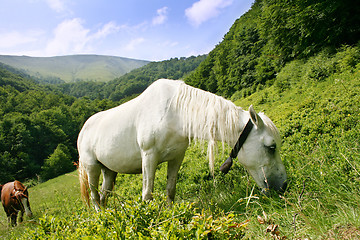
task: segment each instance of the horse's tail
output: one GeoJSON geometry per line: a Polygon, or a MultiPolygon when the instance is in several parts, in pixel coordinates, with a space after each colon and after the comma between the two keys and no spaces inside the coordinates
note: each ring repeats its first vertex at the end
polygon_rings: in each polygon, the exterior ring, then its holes
{"type": "Polygon", "coordinates": [[[85,168],[81,162],[82,161],[79,161],[79,165],[78,169],[79,173],[80,189],[82,198],[87,205],[90,206],[89,193],[89,187],[88,176],[85,168]]]}

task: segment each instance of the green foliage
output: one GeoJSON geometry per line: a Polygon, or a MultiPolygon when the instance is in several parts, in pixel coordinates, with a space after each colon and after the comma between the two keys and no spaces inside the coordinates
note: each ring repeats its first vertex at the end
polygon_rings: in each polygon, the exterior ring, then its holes
{"type": "MultiPolygon", "coordinates": [[[[274,79],[284,66],[291,61],[310,57],[326,49],[330,52],[344,45],[355,45],[360,39],[360,15],[359,8],[352,7],[352,1],[332,0],[326,0],[322,2],[298,0],[293,1],[259,0],[253,4],[252,8],[235,22],[220,44],[215,47],[195,71],[185,78],[186,83],[229,98],[236,93],[234,98],[245,97],[252,93],[256,92],[258,87],[262,88],[267,85],[272,85],[274,79]]],[[[327,77],[334,70],[332,65],[322,66],[314,61],[313,69],[309,69],[308,77],[319,79],[327,77]]],[[[283,83],[286,88],[286,82],[283,83]]]]}
{"type": "Polygon", "coordinates": [[[78,133],[83,124],[87,118],[96,112],[115,106],[113,102],[106,100],[91,101],[87,99],[77,99],[61,94],[56,94],[30,80],[26,79],[19,75],[14,74],[3,68],[0,68],[0,83],[4,83],[0,87],[0,167],[7,171],[0,171],[0,182],[3,183],[16,179],[21,180],[38,177],[42,166],[47,158],[47,165],[43,172],[46,179],[62,174],[66,171],[70,171],[76,168],[73,165],[69,166],[69,162],[76,161],[77,157],[76,148],[76,141],[78,133]],[[62,146],[61,148],[67,157],[67,161],[63,158],[56,166],[49,163],[56,161],[59,156],[55,148],[62,146]],[[64,163],[67,166],[61,166],[60,162],[64,163]],[[57,167],[59,171],[54,171],[57,167]]]}
{"type": "Polygon", "coordinates": [[[215,239],[234,238],[241,237],[248,222],[238,222],[234,214],[223,214],[217,217],[208,212],[203,211],[199,212],[192,203],[176,203],[171,207],[167,206],[164,197],[158,197],[150,202],[144,202],[140,200],[120,202],[118,202],[116,207],[99,213],[87,212],[82,209],[76,211],[64,217],[57,217],[53,215],[47,214],[39,218],[37,227],[29,230],[24,233],[20,239],[24,238],[39,239],[57,239],[65,237],[67,239],[175,239],[215,239]]]}
{"type": "Polygon", "coordinates": [[[267,73],[265,59],[258,59],[261,55],[261,49],[264,43],[259,37],[259,33],[256,24],[253,20],[257,18],[259,14],[256,8],[253,7],[253,10],[248,12],[235,22],[228,33],[225,35],[224,39],[214,50],[210,52],[208,56],[195,71],[184,79],[187,83],[196,87],[225,96],[230,96],[239,89],[249,87],[266,81],[261,75],[256,73],[256,68],[262,69],[260,70],[267,73]]]}
{"type": "MultiPolygon", "coordinates": [[[[266,89],[259,91],[246,99],[239,100],[237,104],[245,107],[253,103],[257,109],[263,109],[268,116],[275,122],[283,138],[282,157],[285,163],[289,179],[289,191],[280,199],[288,205],[286,212],[262,203],[266,213],[273,212],[274,216],[272,221],[286,228],[281,231],[289,238],[330,238],[335,236],[339,239],[350,238],[356,238],[360,232],[359,211],[359,191],[360,177],[359,172],[360,146],[358,140],[360,136],[360,115],[359,106],[360,72],[359,47],[343,47],[335,55],[322,52],[307,60],[294,61],[286,65],[276,77],[275,85],[266,89]],[[354,229],[353,236],[346,229],[354,229]],[[288,218],[287,222],[282,218],[288,218]]],[[[249,230],[257,233],[256,227],[249,230]]]]}
{"type": "Polygon", "coordinates": [[[288,89],[292,86],[297,86],[297,83],[313,84],[317,84],[322,81],[326,80],[330,76],[348,71],[351,72],[355,72],[356,65],[360,63],[360,51],[359,47],[354,47],[344,46],[335,54],[331,54],[326,50],[323,51],[316,55],[310,58],[306,61],[302,60],[295,60],[284,66],[284,68],[277,74],[274,86],[280,93],[288,89]]]}
{"type": "Polygon", "coordinates": [[[359,8],[351,7],[354,2],[347,0],[330,0],[316,1],[302,0],[286,1],[265,0],[258,1],[261,6],[262,12],[259,23],[261,36],[267,43],[266,49],[271,52],[285,59],[292,59],[295,57],[308,57],[321,50],[325,47],[338,47],[344,44],[356,44],[359,40],[360,27],[359,26],[359,16],[360,12],[359,8]]]}
{"type": "MultiPolygon", "coordinates": [[[[225,213],[220,210],[216,213],[206,210],[198,209],[194,203],[185,201],[176,202],[170,207],[166,202],[166,197],[161,194],[155,194],[154,200],[145,202],[140,200],[140,194],[122,196],[114,193],[109,202],[109,208],[99,213],[85,207],[80,200],[79,189],[76,172],[74,172],[45,182],[29,189],[30,200],[35,219],[26,219],[25,223],[15,228],[9,229],[0,227],[0,234],[7,239],[209,239],[207,238],[218,239],[238,238],[244,235],[248,221],[240,221],[234,213],[225,213]]],[[[4,212],[0,212],[0,222],[6,225],[6,218],[4,212]]]]}
{"type": "Polygon", "coordinates": [[[186,58],[185,57],[179,58],[172,58],[172,59],[159,62],[151,62],[144,66],[133,70],[130,72],[120,77],[106,83],[102,83],[91,81],[86,82],[82,81],[57,85],[55,89],[63,93],[77,97],[77,98],[86,96],[91,99],[110,99],[113,101],[123,101],[138,95],[149,85],[156,80],[161,78],[180,79],[187,75],[191,71],[195,69],[206,56],[202,56],[194,57],[194,56],[186,58]]]}
{"type": "Polygon", "coordinates": [[[45,160],[43,166],[40,168],[42,169],[41,173],[41,177],[43,180],[47,180],[71,171],[72,171],[74,167],[72,156],[67,146],[61,143],[60,143],[51,155],[46,159],[45,160]]]}
{"type": "Polygon", "coordinates": [[[175,79],[181,79],[191,71],[195,69],[206,56],[204,55],[196,57],[194,56],[187,58],[173,58],[169,60],[158,62],[152,62],[140,68],[136,69],[125,75],[106,84],[104,88],[107,93],[105,93],[105,97],[109,98],[114,101],[118,101],[124,98],[139,94],[148,86],[153,82],[158,79],[162,78],[175,79]]]}
{"type": "Polygon", "coordinates": [[[19,91],[23,91],[27,89],[37,89],[41,88],[36,85],[34,80],[30,79],[30,77],[22,72],[0,62],[0,86],[10,89],[15,89],[19,91]]]}

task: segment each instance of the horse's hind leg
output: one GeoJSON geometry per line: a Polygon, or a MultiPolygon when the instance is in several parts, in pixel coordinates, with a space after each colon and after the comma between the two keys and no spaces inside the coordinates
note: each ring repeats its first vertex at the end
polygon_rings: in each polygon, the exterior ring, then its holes
{"type": "Polygon", "coordinates": [[[103,181],[101,191],[100,202],[100,206],[104,208],[106,207],[107,199],[107,195],[112,191],[114,187],[115,181],[117,174],[116,172],[112,171],[104,166],[102,167],[103,181]]]}
{"type": "Polygon", "coordinates": [[[100,205],[99,207],[100,200],[100,196],[98,192],[99,179],[101,171],[101,165],[99,164],[92,164],[86,166],[88,177],[89,186],[91,194],[91,199],[96,211],[100,211],[100,205]]]}
{"type": "Polygon", "coordinates": [[[23,220],[24,210],[20,210],[19,215],[19,221],[20,223],[24,221],[23,220]]]}

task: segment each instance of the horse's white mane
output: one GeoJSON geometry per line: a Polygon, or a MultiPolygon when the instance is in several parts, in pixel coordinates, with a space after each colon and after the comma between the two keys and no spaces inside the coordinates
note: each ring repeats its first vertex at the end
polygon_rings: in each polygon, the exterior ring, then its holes
{"type": "Polygon", "coordinates": [[[237,139],[240,131],[241,124],[240,113],[242,109],[234,104],[230,101],[211,93],[189,86],[184,83],[182,83],[172,101],[173,105],[182,117],[182,122],[184,123],[184,127],[183,131],[188,134],[189,140],[193,139],[208,140],[208,152],[209,164],[211,172],[214,173],[214,162],[216,145],[216,141],[219,140],[223,143],[233,139],[237,139]]]}

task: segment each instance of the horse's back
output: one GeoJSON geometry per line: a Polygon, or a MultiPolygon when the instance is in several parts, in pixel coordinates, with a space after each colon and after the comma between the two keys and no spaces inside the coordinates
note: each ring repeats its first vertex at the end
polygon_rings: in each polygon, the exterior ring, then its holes
{"type": "Polygon", "coordinates": [[[2,186],[2,191],[0,192],[4,193],[11,192],[12,189],[13,191],[14,187],[14,182],[9,182],[7,183],[2,186]]]}
{"type": "Polygon", "coordinates": [[[11,192],[14,188],[14,182],[9,182],[7,183],[2,186],[1,195],[1,199],[2,203],[4,206],[4,207],[10,203],[10,196],[11,192]]]}
{"type": "Polygon", "coordinates": [[[1,200],[7,202],[11,201],[10,200],[10,196],[12,191],[27,191],[23,184],[19,181],[16,180],[12,182],[9,182],[3,185],[1,191],[1,200]]]}
{"type": "Polygon", "coordinates": [[[161,79],[152,84],[141,94],[137,97],[125,103],[111,109],[97,113],[90,117],[85,123],[80,133],[79,139],[84,133],[90,131],[94,132],[98,131],[102,133],[106,132],[106,135],[108,135],[107,129],[104,129],[104,126],[111,126],[111,131],[114,132],[115,128],[119,128],[124,129],[139,123],[135,121],[142,122],[163,114],[168,110],[169,101],[170,101],[178,87],[183,82],[171,80],[161,79]],[[116,121],[116,120],[122,121],[120,125],[116,121]]]}

